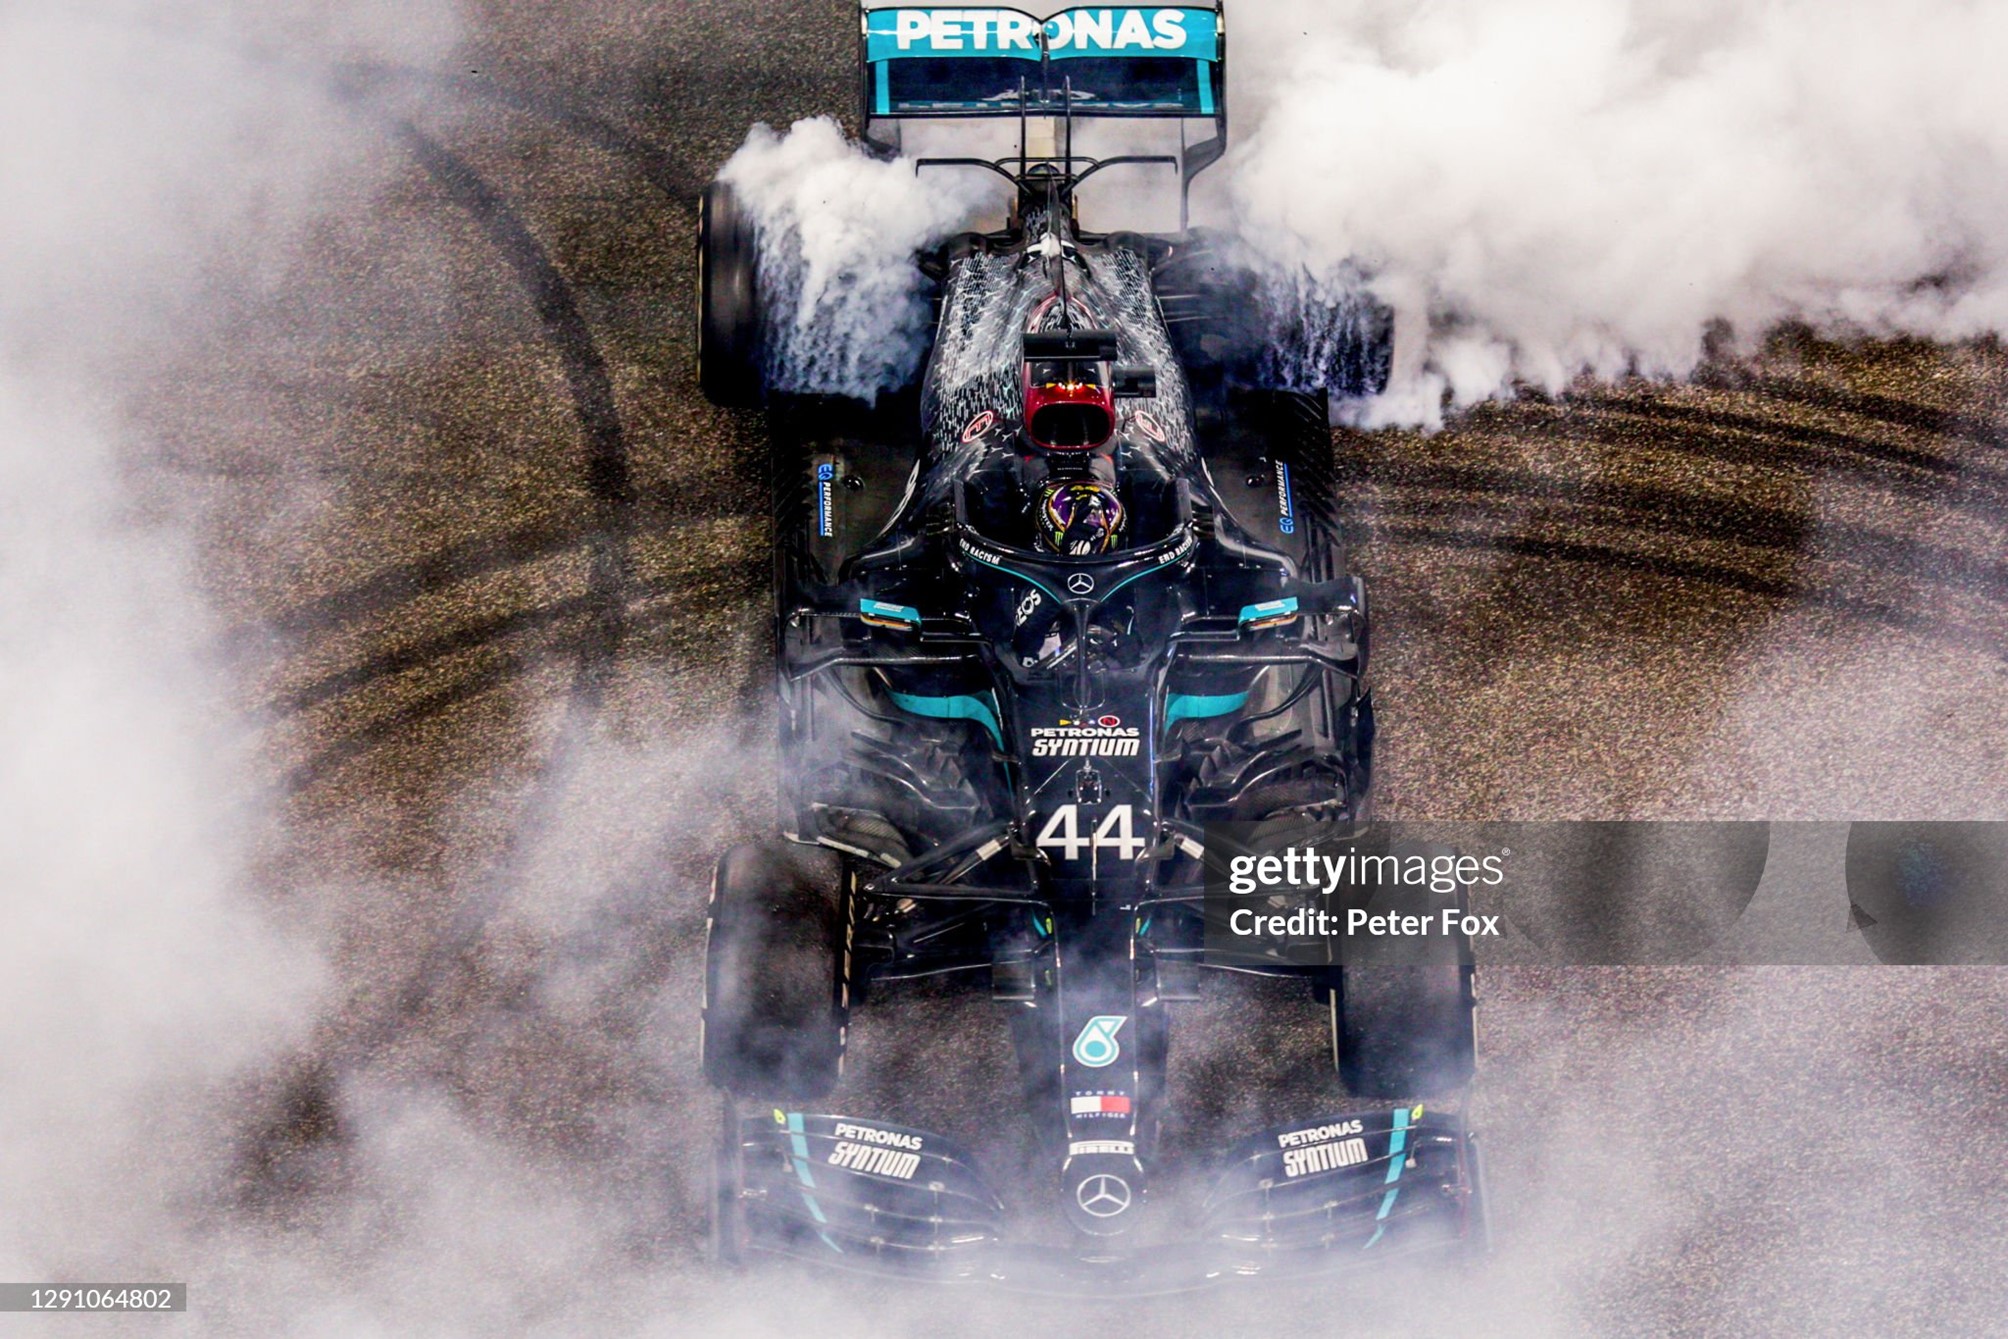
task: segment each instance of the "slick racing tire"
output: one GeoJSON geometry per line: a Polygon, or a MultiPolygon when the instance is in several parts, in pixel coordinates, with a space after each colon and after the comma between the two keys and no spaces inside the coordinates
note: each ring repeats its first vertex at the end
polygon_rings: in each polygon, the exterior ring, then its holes
{"type": "Polygon", "coordinates": [[[1264,382],[1294,389],[1323,391],[1335,400],[1363,399],[1383,393],[1390,381],[1394,346],[1394,312],[1360,284],[1348,288],[1323,292],[1306,286],[1281,303],[1277,332],[1260,365],[1264,382]]]}
{"type": "Polygon", "coordinates": [[[833,853],[786,843],[735,846],[721,858],[715,875],[707,931],[701,1052],[704,1072],[710,1083],[738,1097],[806,1103],[827,1095],[840,1076],[845,1037],[839,859],[833,853]]]}
{"type": "Polygon", "coordinates": [[[700,201],[697,256],[698,290],[697,364],[700,389],[711,402],[726,408],[756,408],[764,401],[763,334],[759,293],[759,240],[756,226],[730,185],[715,181],[707,187],[700,201]]]}
{"type": "Polygon", "coordinates": [[[1453,963],[1423,966],[1395,965],[1340,968],[1331,998],[1335,1047],[1340,1076],[1353,1096],[1374,1101],[1441,1097],[1460,1091],[1471,1079],[1475,1066],[1473,967],[1453,963]]]}
{"type": "MultiPolygon", "coordinates": [[[[1442,1099],[1463,1091],[1475,1072],[1475,981],[1469,938],[1461,934],[1417,940],[1368,940],[1336,971],[1330,995],[1334,1048],[1342,1080],[1354,1096],[1372,1100],[1442,1099]]],[[[1468,906],[1470,886],[1442,890],[1433,883],[1395,890],[1387,910],[1431,918],[1439,908],[1468,906]]],[[[1455,860],[1460,852],[1442,843],[1395,840],[1385,849],[1396,859],[1455,860]]],[[[1390,898],[1390,890],[1381,888],[1376,899],[1390,898]]]]}
{"type": "Polygon", "coordinates": [[[1390,378],[1395,335],[1393,310],[1371,293],[1362,274],[1351,269],[1315,283],[1308,273],[1289,275],[1265,269],[1228,237],[1197,229],[1179,241],[1154,271],[1154,284],[1185,366],[1203,383],[1213,374],[1249,388],[1328,394],[1335,401],[1365,398],[1384,392],[1390,378]]]}

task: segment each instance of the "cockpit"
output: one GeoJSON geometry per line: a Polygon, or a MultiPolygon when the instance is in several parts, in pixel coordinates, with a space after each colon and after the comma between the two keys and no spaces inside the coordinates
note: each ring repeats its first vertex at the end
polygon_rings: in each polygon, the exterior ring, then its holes
{"type": "Polygon", "coordinates": [[[1149,435],[1117,407],[1122,402],[1156,395],[1156,378],[1151,368],[1117,367],[1118,338],[1107,330],[1033,332],[1024,337],[1022,438],[1001,438],[988,456],[975,466],[966,495],[967,519],[990,544],[1080,559],[1118,553],[1162,540],[1180,527],[1180,517],[1172,486],[1175,472],[1156,456],[1163,434],[1149,435]]]}

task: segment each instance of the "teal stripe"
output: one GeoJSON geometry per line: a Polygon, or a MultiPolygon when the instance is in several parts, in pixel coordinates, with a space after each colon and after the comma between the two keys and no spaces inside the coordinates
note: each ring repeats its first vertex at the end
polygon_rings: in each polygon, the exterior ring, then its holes
{"type": "MultiPolygon", "coordinates": [[[[791,1113],[787,1119],[795,1171],[803,1185],[811,1189],[815,1188],[815,1183],[809,1167],[809,1150],[804,1131],[804,1123],[801,1113],[791,1113]]],[[[812,1214],[821,1222],[823,1217],[813,1198],[805,1196],[812,1214]]]]}
{"type": "Polygon", "coordinates": [[[1385,1230],[1384,1223],[1399,1195],[1399,1182],[1405,1166],[1405,1150],[1410,1108],[1403,1107],[1394,1110],[1389,1152],[1389,1168],[1384,1182],[1388,1187],[1376,1216],[1377,1230],[1363,1249],[1369,1248],[1380,1240],[1385,1230]]]}
{"type": "Polygon", "coordinates": [[[1003,745],[1000,725],[993,707],[981,698],[969,695],[933,696],[912,695],[894,691],[889,694],[896,706],[912,714],[932,719],[973,720],[982,725],[1000,749],[1003,745]]]}
{"type": "Polygon", "coordinates": [[[919,612],[912,607],[865,598],[861,598],[859,602],[860,613],[867,616],[902,622],[917,628],[922,621],[919,612]]]}
{"type": "Polygon", "coordinates": [[[881,115],[891,115],[891,97],[889,81],[889,65],[884,61],[879,61],[875,65],[876,112],[881,115]]]}
{"type": "Polygon", "coordinates": [[[1058,603],[1067,603],[1066,599],[1041,582],[1027,574],[995,563],[990,563],[972,554],[968,554],[970,558],[982,565],[1004,573],[1014,578],[1025,581],[1034,586],[1058,603]]]}
{"type": "Polygon", "coordinates": [[[1213,85],[1212,62],[1205,59],[1199,59],[1195,61],[1198,70],[1200,111],[1202,115],[1211,116],[1215,114],[1215,103],[1213,85]]]}
{"type": "Polygon", "coordinates": [[[1147,568],[1124,579],[1102,596],[1104,603],[1117,592],[1141,578],[1159,573],[1181,559],[1175,557],[1168,559],[1154,567],[1147,568]]]}
{"type": "MultiPolygon", "coordinates": [[[[811,1191],[816,1187],[809,1165],[809,1152],[802,1113],[788,1113],[787,1120],[794,1170],[802,1185],[801,1196],[810,1215],[820,1225],[827,1224],[827,1218],[811,1191]]],[[[819,1230],[818,1235],[832,1250],[842,1254],[842,1248],[825,1232],[819,1230]]]]}
{"type": "Polygon", "coordinates": [[[1165,723],[1167,727],[1181,720],[1215,717],[1240,710],[1247,702],[1250,693],[1244,691],[1237,694],[1214,695],[1170,694],[1167,700],[1165,723]]]}
{"type": "Polygon", "coordinates": [[[1238,622],[1244,624],[1264,619],[1298,615],[1300,611],[1299,599],[1292,597],[1246,605],[1240,611],[1238,622]]]}

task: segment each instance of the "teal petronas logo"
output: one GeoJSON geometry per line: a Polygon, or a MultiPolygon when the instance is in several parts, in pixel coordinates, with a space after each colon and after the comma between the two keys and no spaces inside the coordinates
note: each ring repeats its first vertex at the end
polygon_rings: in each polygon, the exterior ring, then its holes
{"type": "Polygon", "coordinates": [[[1113,1064],[1120,1056],[1121,1050],[1116,1037],[1128,1020],[1126,1015],[1100,1015],[1091,1018],[1084,1026],[1073,1044],[1072,1055],[1075,1061],[1085,1067],[1099,1069],[1113,1064]]]}

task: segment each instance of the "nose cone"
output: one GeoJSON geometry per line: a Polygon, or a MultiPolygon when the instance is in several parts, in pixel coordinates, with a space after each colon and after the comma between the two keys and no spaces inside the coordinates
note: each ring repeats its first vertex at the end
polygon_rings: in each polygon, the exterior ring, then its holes
{"type": "Polygon", "coordinates": [[[1098,1237],[1116,1236],[1129,1231],[1136,1221],[1146,1192],[1143,1168],[1132,1152],[1118,1152],[1113,1149],[1133,1147],[1126,1141],[1076,1141],[1071,1148],[1081,1150],[1100,1144],[1110,1145],[1111,1151],[1075,1151],[1063,1169],[1063,1202],[1068,1218],[1079,1231],[1098,1237]]]}

